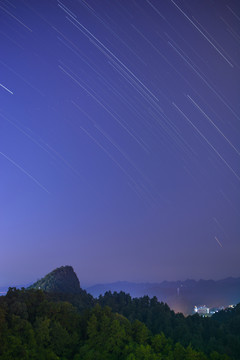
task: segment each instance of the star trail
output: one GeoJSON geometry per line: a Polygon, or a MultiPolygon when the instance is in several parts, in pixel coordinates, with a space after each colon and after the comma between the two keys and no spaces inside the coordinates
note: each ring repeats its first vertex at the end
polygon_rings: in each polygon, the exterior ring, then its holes
{"type": "Polygon", "coordinates": [[[237,0],[168,0],[164,1],[150,0],[49,0],[2,0],[0,6],[0,125],[0,163],[1,185],[0,190],[1,286],[10,285],[14,282],[27,283],[58,266],[71,264],[84,284],[121,280],[138,281],[156,281],[192,278],[219,278],[239,275],[240,231],[240,109],[239,105],[240,79],[240,6],[237,0]]]}

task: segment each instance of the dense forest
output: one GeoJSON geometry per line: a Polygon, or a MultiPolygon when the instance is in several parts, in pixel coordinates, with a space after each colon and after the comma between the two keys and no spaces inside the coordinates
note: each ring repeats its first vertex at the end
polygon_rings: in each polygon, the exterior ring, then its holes
{"type": "Polygon", "coordinates": [[[169,338],[175,342],[180,342],[184,347],[191,343],[194,348],[209,355],[213,350],[223,354],[228,354],[233,359],[240,359],[240,303],[235,307],[216,313],[211,317],[205,318],[201,317],[197,314],[185,317],[180,313],[175,314],[175,312],[171,310],[167,304],[158,301],[156,297],[150,298],[146,296],[139,298],[133,298],[123,292],[117,293],[106,292],[104,296],[100,296],[98,301],[101,306],[107,306],[111,307],[112,311],[119,313],[126,317],[131,321],[136,319],[144,323],[154,335],[158,334],[162,332],[169,338]]]}
{"type": "Polygon", "coordinates": [[[0,297],[0,360],[16,360],[20,359],[33,360],[68,360],[116,360],[142,360],[216,360],[239,359],[240,349],[240,305],[231,310],[221,312],[210,318],[201,318],[197,315],[185,317],[170,310],[166,304],[160,303],[154,298],[145,297],[137,299],[133,299],[125,293],[108,293],[96,300],[83,291],[77,294],[55,294],[33,289],[25,290],[10,288],[6,296],[0,297]]]}

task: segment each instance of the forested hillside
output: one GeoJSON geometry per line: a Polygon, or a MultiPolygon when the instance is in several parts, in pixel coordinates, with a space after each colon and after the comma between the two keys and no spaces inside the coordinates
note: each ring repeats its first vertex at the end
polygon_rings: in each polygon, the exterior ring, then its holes
{"type": "Polygon", "coordinates": [[[166,336],[171,338],[175,342],[180,342],[183,346],[187,346],[190,342],[194,348],[209,354],[214,350],[219,352],[228,354],[231,358],[239,360],[240,356],[240,303],[234,309],[233,307],[215,314],[210,318],[203,318],[196,314],[191,316],[185,317],[180,313],[175,314],[175,312],[171,310],[167,304],[157,301],[156,296],[151,299],[147,296],[139,298],[131,298],[131,296],[123,292],[117,293],[106,292],[104,296],[100,296],[98,300],[101,306],[110,306],[112,310],[125,316],[131,321],[137,319],[146,324],[153,334],[157,334],[163,331],[166,336]]]}
{"type": "MultiPolygon", "coordinates": [[[[217,353],[214,349],[219,336],[221,327],[225,330],[233,326],[233,330],[239,335],[239,306],[230,313],[224,313],[215,319],[216,325],[215,330],[210,328],[214,325],[211,319],[201,319],[197,317],[191,317],[192,335],[202,341],[206,341],[201,336],[201,331],[205,320],[209,321],[210,332],[215,333],[215,337],[212,341],[212,349],[206,348],[205,354],[189,343],[184,346],[177,340],[177,327],[180,340],[183,333],[188,333],[187,325],[190,320],[186,319],[181,315],[174,315],[166,305],[159,303],[154,299],[144,298],[136,300],[123,293],[119,294],[108,294],[97,302],[86,296],[81,302],[81,294],[51,294],[45,293],[41,290],[17,290],[11,287],[6,296],[0,297],[0,360],[55,360],[59,359],[66,360],[142,360],[217,360],[238,359],[236,349],[232,356],[217,353]],[[150,324],[155,317],[155,324],[164,322],[165,330],[172,333],[175,338],[169,337],[168,333],[158,332],[157,325],[155,330],[151,330],[139,320],[140,314],[145,322],[150,324]],[[119,313],[127,311],[129,319],[119,313]],[[113,310],[103,303],[111,302],[113,310]]],[[[233,344],[236,340],[230,330],[223,339],[223,351],[225,342],[232,338],[233,344]]]]}

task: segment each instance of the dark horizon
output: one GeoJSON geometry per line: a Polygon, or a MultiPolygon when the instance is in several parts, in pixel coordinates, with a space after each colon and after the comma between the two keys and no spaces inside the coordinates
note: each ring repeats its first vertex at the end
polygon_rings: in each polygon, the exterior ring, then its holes
{"type": "MultiPolygon", "coordinates": [[[[92,287],[96,285],[109,285],[117,283],[122,284],[120,283],[139,284],[161,284],[165,282],[175,282],[196,281],[196,282],[203,281],[222,281],[232,279],[237,280],[235,279],[240,279],[240,273],[239,276],[230,276],[222,278],[194,278],[176,279],[153,281],[144,281],[138,280],[140,281],[122,280],[117,280],[106,282],[98,282],[88,283],[84,282],[84,278],[81,279],[81,278],[77,273],[73,267],[73,269],[79,279],[81,288],[86,289],[90,287],[92,287]]],[[[52,269],[48,272],[44,273],[36,278],[32,280],[27,283],[21,283],[23,284],[12,282],[14,283],[0,285],[0,288],[16,287],[18,288],[22,287],[26,288],[45,276],[50,272],[56,269],[52,269]]]]}

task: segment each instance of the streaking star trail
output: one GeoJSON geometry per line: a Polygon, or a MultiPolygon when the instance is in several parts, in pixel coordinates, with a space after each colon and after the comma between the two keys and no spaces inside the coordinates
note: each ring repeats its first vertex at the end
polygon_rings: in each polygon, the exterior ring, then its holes
{"type": "Polygon", "coordinates": [[[7,87],[0,83],[0,85],[2,88],[8,92],[13,95],[13,92],[7,88],[7,87]]]}
{"type": "Polygon", "coordinates": [[[139,0],[135,1],[81,0],[2,0],[0,6],[0,235],[2,242],[0,257],[0,273],[5,275],[7,285],[11,285],[14,271],[14,281],[20,284],[27,283],[64,264],[70,264],[87,284],[120,280],[148,282],[194,278],[218,279],[230,276],[239,276],[240,194],[240,109],[239,104],[240,82],[240,9],[237,0],[139,0]]]}
{"type": "Polygon", "coordinates": [[[0,151],[0,155],[6,159],[12,164],[16,167],[21,171],[33,181],[43,190],[48,193],[50,192],[37,180],[30,174],[21,166],[14,161],[8,156],[5,154],[1,152],[0,151]]]}

